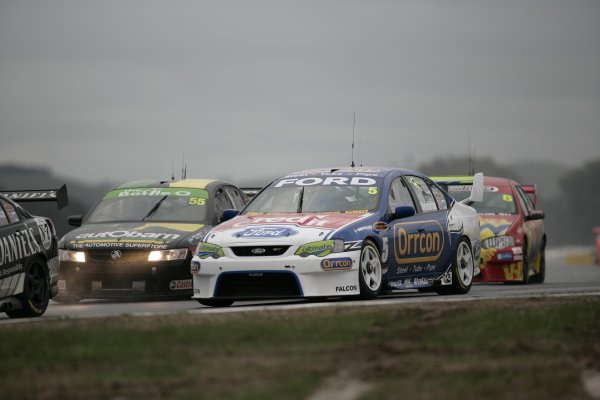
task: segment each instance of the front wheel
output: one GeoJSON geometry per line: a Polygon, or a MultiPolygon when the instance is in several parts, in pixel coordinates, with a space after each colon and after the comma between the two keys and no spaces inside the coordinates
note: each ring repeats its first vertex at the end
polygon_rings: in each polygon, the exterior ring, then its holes
{"type": "Polygon", "coordinates": [[[380,254],[378,249],[375,244],[370,241],[366,241],[361,251],[359,266],[359,274],[360,296],[361,299],[373,299],[377,297],[381,291],[382,281],[382,268],[380,254]]]}
{"type": "Polygon", "coordinates": [[[201,304],[206,306],[213,307],[226,307],[231,306],[234,302],[233,300],[217,299],[198,299],[197,301],[201,304]]]}
{"type": "Polygon", "coordinates": [[[438,287],[436,289],[437,294],[448,294],[452,295],[457,294],[465,294],[469,292],[471,287],[474,274],[474,264],[472,251],[468,241],[464,236],[459,243],[453,258],[453,262],[451,267],[452,281],[451,285],[438,287]]]}
{"type": "Polygon", "coordinates": [[[7,311],[6,313],[9,317],[16,318],[38,317],[44,314],[49,303],[50,297],[50,291],[48,275],[48,269],[47,264],[41,259],[35,256],[25,268],[25,277],[23,291],[18,297],[21,301],[22,305],[21,309],[7,311]]]}

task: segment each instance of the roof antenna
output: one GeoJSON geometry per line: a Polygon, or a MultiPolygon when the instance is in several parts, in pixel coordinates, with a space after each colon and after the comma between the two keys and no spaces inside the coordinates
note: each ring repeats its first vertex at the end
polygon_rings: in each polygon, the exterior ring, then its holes
{"type": "Polygon", "coordinates": [[[469,175],[472,176],[475,174],[474,157],[474,152],[472,151],[471,144],[471,137],[469,133],[468,135],[468,143],[469,163],[469,175]]]}
{"type": "Polygon", "coordinates": [[[354,111],[353,116],[353,130],[352,149],[352,156],[351,167],[355,167],[354,158],[354,147],[355,129],[355,122],[356,118],[355,117],[356,113],[354,111]]]}
{"type": "Polygon", "coordinates": [[[361,168],[363,165],[362,160],[360,156],[361,140],[363,138],[359,137],[359,141],[357,151],[358,152],[357,157],[359,161],[361,168]]]}
{"type": "Polygon", "coordinates": [[[186,179],[186,174],[187,166],[185,162],[185,153],[183,153],[182,158],[182,166],[181,175],[181,179],[186,179]]]}
{"type": "Polygon", "coordinates": [[[171,179],[173,181],[175,180],[174,169],[174,162],[172,159],[172,166],[171,171],[172,169],[171,173],[172,171],[171,176],[172,174],[171,179]]]}

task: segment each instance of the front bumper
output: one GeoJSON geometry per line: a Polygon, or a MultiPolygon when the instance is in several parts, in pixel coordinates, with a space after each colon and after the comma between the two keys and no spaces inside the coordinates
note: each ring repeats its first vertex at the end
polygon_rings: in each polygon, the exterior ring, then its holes
{"type": "Polygon", "coordinates": [[[305,258],[295,255],[271,257],[228,257],[200,259],[194,256],[193,263],[200,263],[200,269],[193,274],[193,298],[198,299],[216,298],[242,300],[259,299],[320,297],[333,297],[351,295],[358,295],[360,291],[358,274],[360,250],[347,252],[336,253],[323,257],[309,256],[305,258]]]}
{"type": "Polygon", "coordinates": [[[475,277],[475,281],[482,282],[502,282],[523,281],[523,261],[522,247],[514,246],[501,249],[493,248],[481,249],[481,256],[480,267],[481,273],[475,277]]]}
{"type": "Polygon", "coordinates": [[[141,261],[130,261],[114,262],[110,261],[81,263],[66,261],[61,261],[61,265],[58,282],[59,291],[58,296],[63,297],[94,298],[129,298],[174,297],[189,298],[192,294],[192,282],[189,267],[192,256],[188,255],[186,259],[170,261],[155,262],[141,261]]]}

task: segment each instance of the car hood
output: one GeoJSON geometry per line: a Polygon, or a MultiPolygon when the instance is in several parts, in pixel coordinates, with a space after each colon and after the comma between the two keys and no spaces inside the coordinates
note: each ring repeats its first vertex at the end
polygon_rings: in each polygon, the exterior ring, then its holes
{"type": "Polygon", "coordinates": [[[267,214],[239,216],[218,226],[209,233],[205,241],[225,247],[258,244],[280,244],[297,245],[315,241],[326,240],[333,238],[340,231],[369,218],[373,214],[331,213],[301,213],[299,214],[267,214]]]}
{"type": "Polygon", "coordinates": [[[66,234],[61,240],[61,248],[73,249],[84,248],[126,248],[149,249],[164,249],[180,247],[192,247],[203,238],[207,228],[202,224],[178,223],[153,223],[132,222],[128,223],[106,223],[85,225],[66,234]]]}
{"type": "Polygon", "coordinates": [[[507,215],[485,214],[479,214],[480,223],[481,241],[492,237],[510,235],[513,230],[514,225],[518,224],[519,219],[519,215],[507,215]]]}

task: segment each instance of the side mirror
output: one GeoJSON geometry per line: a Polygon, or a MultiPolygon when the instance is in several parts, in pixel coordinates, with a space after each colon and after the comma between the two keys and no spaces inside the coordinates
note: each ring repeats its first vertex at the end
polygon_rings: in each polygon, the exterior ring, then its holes
{"type": "Polygon", "coordinates": [[[416,212],[413,206],[401,206],[400,207],[396,207],[393,214],[392,215],[392,219],[400,219],[409,217],[415,215],[416,212]]]}
{"type": "Polygon", "coordinates": [[[530,220],[540,220],[545,218],[545,214],[543,211],[537,210],[532,210],[531,212],[525,219],[529,221],[530,220]]]}
{"type": "Polygon", "coordinates": [[[80,227],[82,224],[82,215],[71,215],[73,216],[69,216],[67,221],[69,225],[76,227],[80,227]]]}
{"type": "Polygon", "coordinates": [[[473,178],[473,182],[470,196],[465,199],[461,200],[460,203],[467,204],[473,202],[479,202],[483,200],[484,183],[483,182],[484,180],[483,173],[476,173],[473,178]]]}
{"type": "Polygon", "coordinates": [[[221,221],[222,222],[228,221],[238,215],[240,212],[239,210],[231,209],[225,209],[222,214],[221,221]]]}

